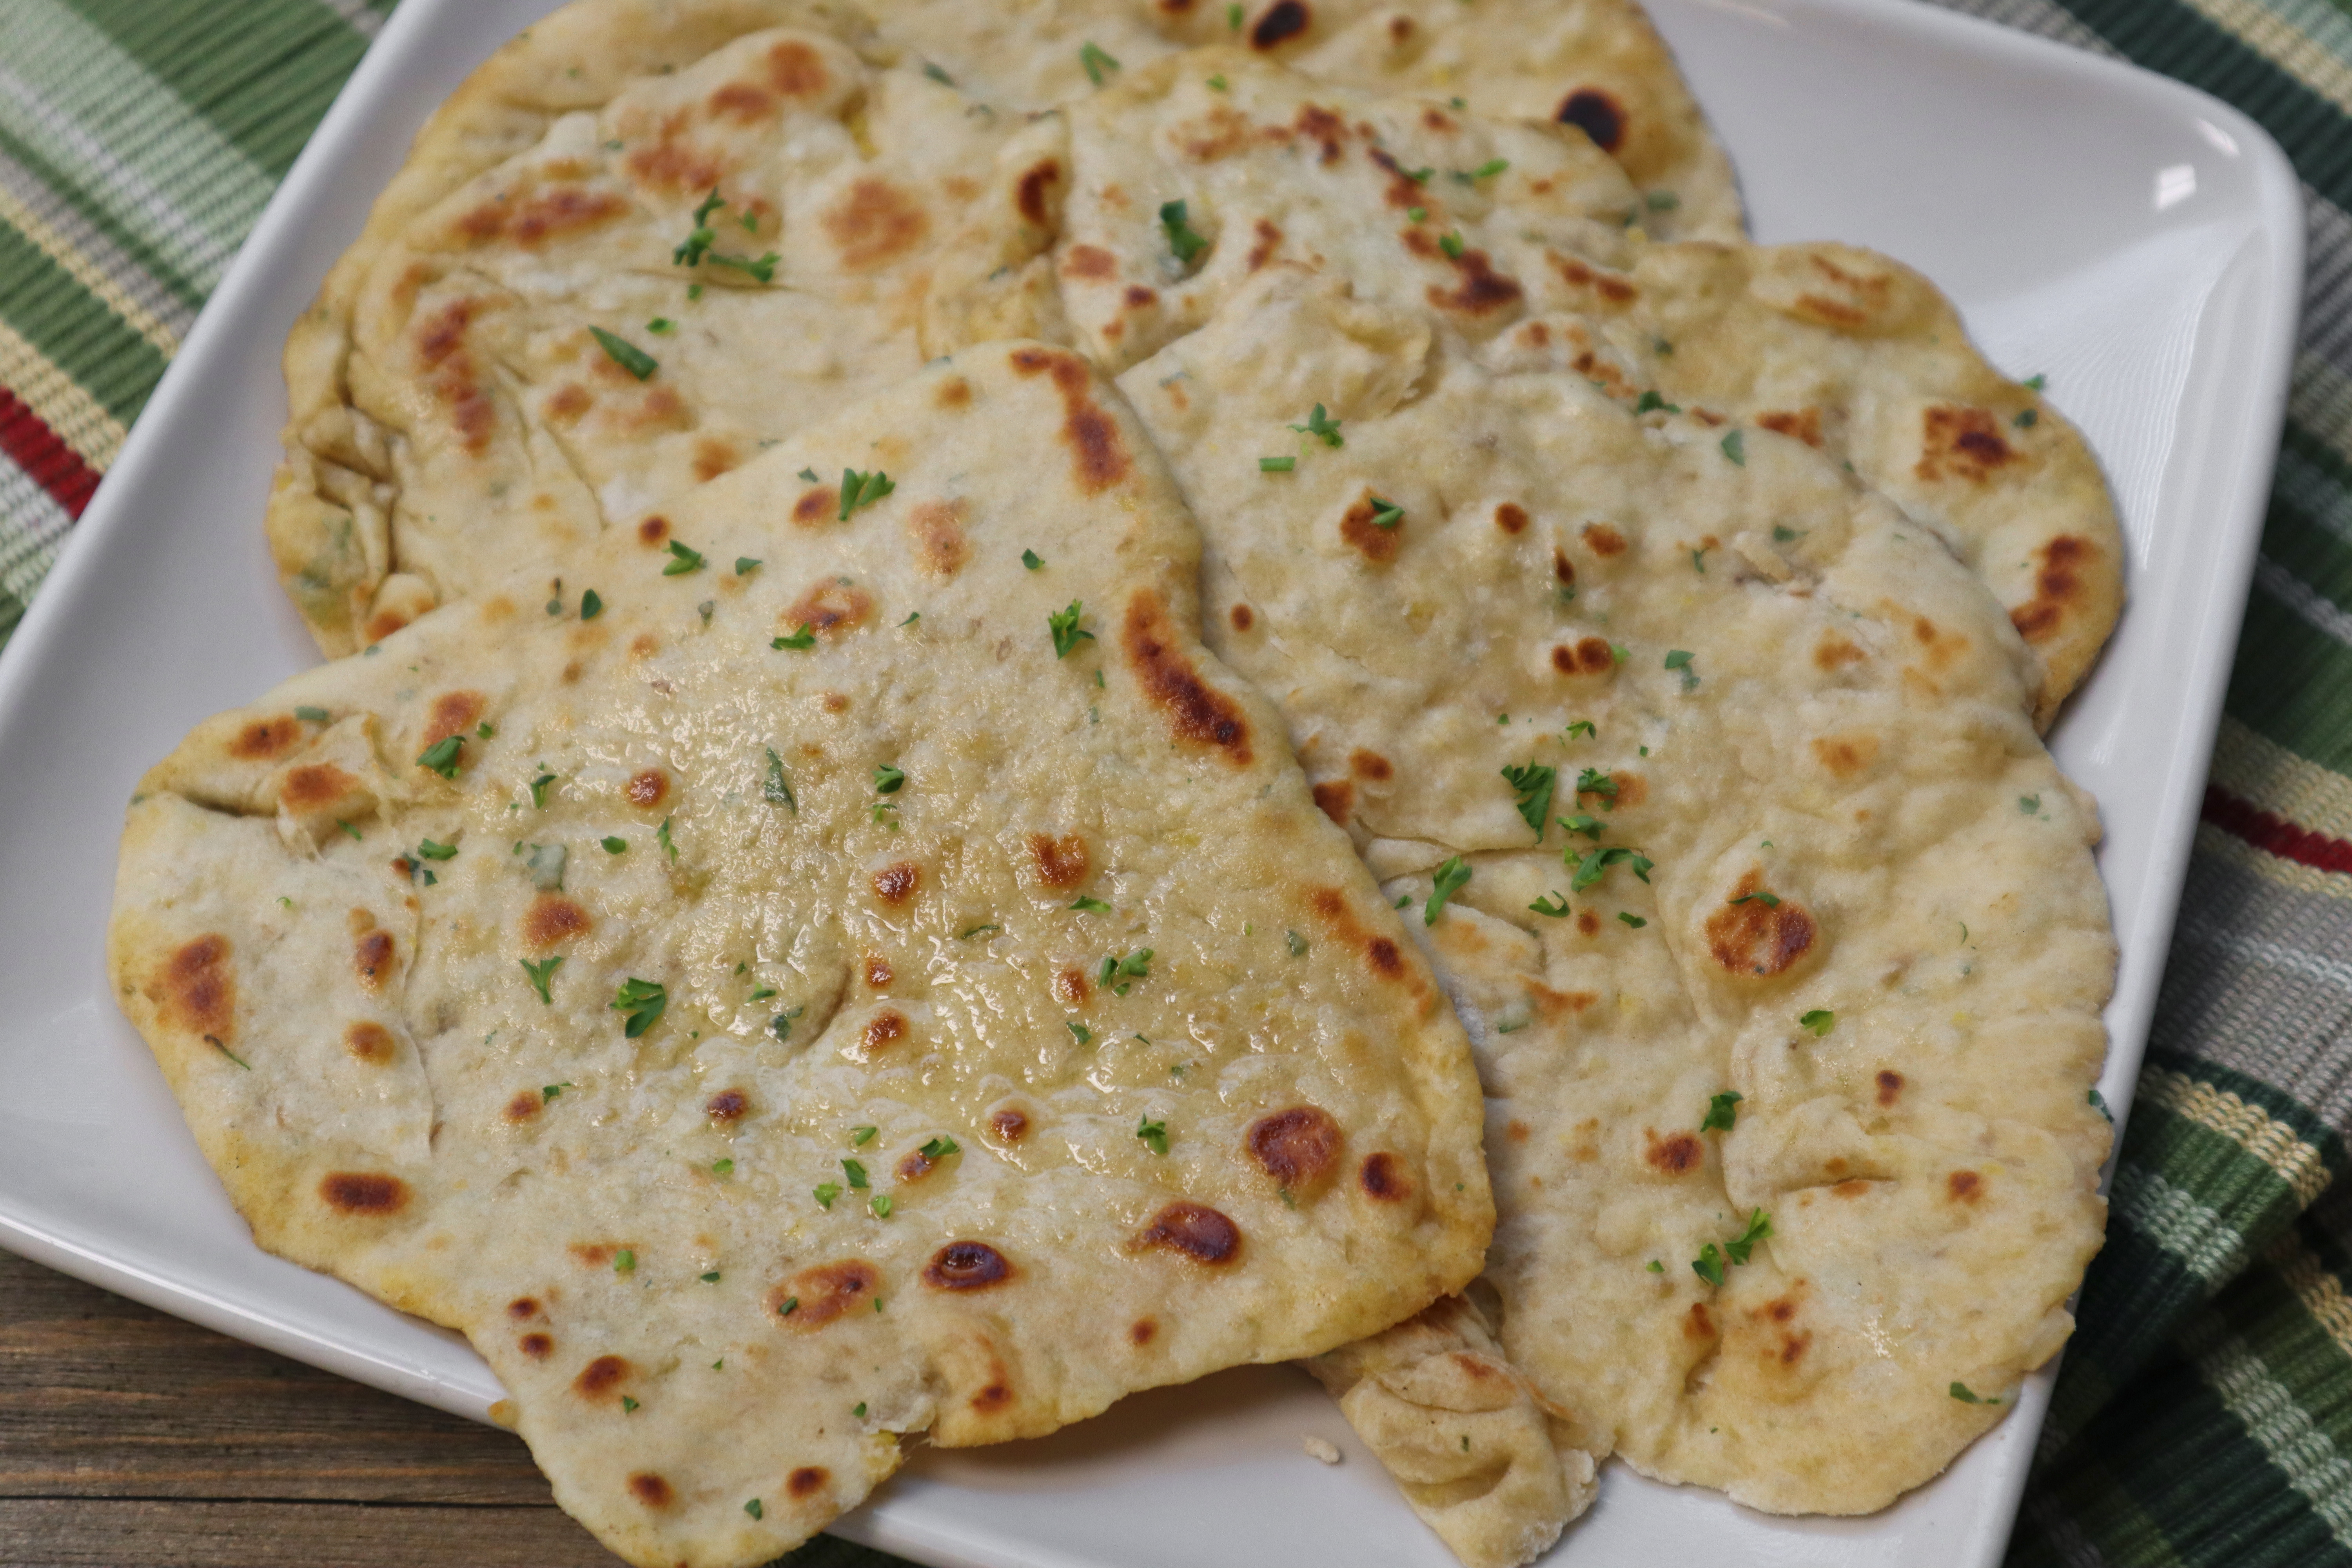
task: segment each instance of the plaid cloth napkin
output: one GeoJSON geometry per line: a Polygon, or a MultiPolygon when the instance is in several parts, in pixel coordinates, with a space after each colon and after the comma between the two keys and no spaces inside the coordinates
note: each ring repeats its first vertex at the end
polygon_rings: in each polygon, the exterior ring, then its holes
{"type": "MultiPolygon", "coordinates": [[[[2108,1563],[2224,1568],[2352,1568],[2352,1182],[2342,1182],[2352,1129],[2352,0],[1953,0],[1957,7],[2175,76],[2238,104],[2282,142],[2305,182],[2311,274],[2290,414],[2246,623],[2137,1102],[2113,1182],[2107,1244],[2094,1267],[2009,1560],[2014,1568],[2108,1563]]],[[[0,639],[14,626],[194,316],[394,1],[0,0],[0,639]]],[[[823,1538],[791,1559],[797,1568],[881,1568],[896,1560],[823,1538]]]]}

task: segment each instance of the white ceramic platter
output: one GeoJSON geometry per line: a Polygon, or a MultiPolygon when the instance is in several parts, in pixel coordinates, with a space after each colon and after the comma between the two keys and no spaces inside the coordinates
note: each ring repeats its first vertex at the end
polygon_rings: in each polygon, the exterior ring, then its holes
{"type": "MultiPolygon", "coordinates": [[[[2291,360],[2304,240],[2298,184],[2275,144],[2235,110],[2161,78],[1899,0],[1654,0],[1653,9],[1740,167],[1761,239],[1835,238],[1877,247],[1922,269],[1957,298],[1979,342],[2012,374],[2047,374],[2052,401],[2084,429],[2118,494],[2129,542],[2131,602],[2117,637],[2054,737],[2058,758],[2102,803],[2108,834],[2101,857],[2124,952],[2104,1095],[2126,1109],[2164,958],[2263,511],[2291,360]]],[[[268,569],[259,521],[283,411],[278,345],[430,109],[548,0],[404,0],[294,169],[171,369],[0,666],[0,1245],[162,1309],[383,1388],[479,1419],[501,1390],[463,1342],[256,1249],[199,1155],[147,1053],[107,997],[100,952],[122,804],[138,776],[202,716],[247,700],[315,658],[268,569]]],[[[950,1568],[1441,1567],[1449,1563],[1321,1394],[1293,1371],[1256,1368],[1138,1397],[1057,1437],[992,1450],[926,1454],[840,1531],[950,1568]],[[1301,1452],[1307,1433],[1338,1442],[1348,1462],[1328,1468],[1301,1452]]],[[[1990,1568],[2001,1553],[2047,1396],[2047,1375],[2030,1382],[2017,1411],[1934,1484],[1863,1521],[1774,1520],[1610,1468],[1599,1504],[1548,1560],[1556,1566],[1660,1560],[1855,1568],[1990,1568]]]]}

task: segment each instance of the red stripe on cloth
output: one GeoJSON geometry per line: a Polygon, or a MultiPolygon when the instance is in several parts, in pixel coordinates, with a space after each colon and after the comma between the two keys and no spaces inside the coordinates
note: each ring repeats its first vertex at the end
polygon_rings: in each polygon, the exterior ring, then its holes
{"type": "Polygon", "coordinates": [[[79,519],[102,478],[29,407],[5,386],[0,386],[0,450],[25,470],[72,517],[79,519]]]}
{"type": "Polygon", "coordinates": [[[2204,820],[2272,855],[2329,872],[2352,874],[2352,843],[2307,829],[2264,811],[2217,787],[2207,786],[2201,814],[2204,820]]]}

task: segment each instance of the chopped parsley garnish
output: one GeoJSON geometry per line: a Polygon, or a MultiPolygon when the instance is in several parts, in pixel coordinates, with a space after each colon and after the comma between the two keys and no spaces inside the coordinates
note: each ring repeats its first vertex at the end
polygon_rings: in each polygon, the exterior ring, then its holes
{"type": "Polygon", "coordinates": [[[1473,170],[1453,172],[1450,177],[1459,184],[1468,185],[1481,180],[1489,178],[1507,171],[1511,166],[1508,160],[1498,157],[1490,160],[1473,170]]]}
{"type": "Polygon", "coordinates": [[[949,1136],[939,1136],[927,1141],[919,1151],[925,1159],[936,1161],[959,1152],[960,1147],[953,1138],[949,1136]]]}
{"type": "Polygon", "coordinates": [[[543,1103],[559,1097],[563,1089],[575,1086],[568,1082],[544,1086],[542,1089],[543,1103]]]}
{"type": "Polygon", "coordinates": [[[1236,32],[1241,30],[1244,16],[1244,5],[1237,2],[1228,4],[1225,9],[1229,30],[1236,32]]]}
{"type": "Polygon", "coordinates": [[[674,331],[675,324],[667,318],[657,317],[646,321],[646,327],[648,331],[656,335],[667,335],[674,331]]]}
{"type": "Polygon", "coordinates": [[[911,612],[904,620],[898,624],[900,628],[912,625],[919,621],[921,616],[919,611],[911,612]]]}
{"type": "Polygon", "coordinates": [[[769,999],[780,994],[775,988],[763,985],[754,989],[749,994],[746,1000],[754,1001],[769,999]]]}
{"type": "Polygon", "coordinates": [[[798,471],[797,477],[812,484],[820,482],[820,476],[811,468],[804,468],[798,471]]]}
{"type": "Polygon", "coordinates": [[[878,1128],[871,1124],[856,1126],[851,1130],[851,1139],[853,1147],[861,1147],[877,1135],[878,1128]]]}
{"type": "Polygon", "coordinates": [[[885,472],[878,470],[868,473],[845,468],[839,496],[838,521],[847,521],[854,512],[884,498],[895,489],[895,484],[885,472]]]}
{"type": "Polygon", "coordinates": [[[1949,1384],[1949,1396],[1965,1404],[1977,1405],[1997,1405],[2002,1402],[1996,1396],[1979,1396],[1960,1382],[1955,1381],[1949,1384]]]}
{"type": "Polygon", "coordinates": [[[1571,905],[1555,890],[1545,898],[1540,898],[1528,907],[1531,911],[1551,918],[1563,918],[1570,912],[1571,905]]]}
{"type": "Polygon", "coordinates": [[[414,853],[416,857],[437,861],[446,861],[454,858],[457,852],[457,846],[443,844],[428,839],[423,839],[414,853]]]}
{"type": "MultiPolygon", "coordinates": [[[[1654,863],[1637,850],[1621,846],[1594,848],[1579,859],[1571,881],[1571,892],[1580,892],[1601,880],[1610,867],[1621,861],[1629,861],[1637,878],[1645,882],[1649,880],[1648,874],[1654,863]]],[[[1563,865],[1576,853],[1571,847],[1563,851],[1563,865]]]]}
{"type": "Polygon", "coordinates": [[[1042,568],[1045,563],[1043,558],[1039,556],[1033,550],[1024,549],[1022,559],[1025,569],[1034,572],[1042,568]]]}
{"type": "Polygon", "coordinates": [[[853,1415],[861,1418],[867,1414],[867,1403],[860,1401],[853,1408],[853,1415]]]}
{"type": "Polygon", "coordinates": [[[673,264],[690,267],[698,265],[717,237],[708,225],[711,213],[726,204],[715,186],[693,213],[694,228],[686,241],[673,251],[673,264]]]}
{"type": "MultiPolygon", "coordinates": [[[[743,1510],[753,1520],[758,1521],[763,1519],[763,1506],[761,1499],[754,1498],[743,1503],[743,1510]]],[[[936,68],[927,68],[927,69],[936,69],[936,68]]]]}
{"type": "Polygon", "coordinates": [[[2033,427],[2038,422],[2038,411],[2028,407],[2017,414],[2012,420],[2013,426],[2022,429],[2033,427]]]}
{"type": "Polygon", "coordinates": [[[815,639],[809,623],[803,622],[794,633],[772,638],[771,648],[782,649],[804,650],[814,647],[815,639]]]}
{"type": "Polygon", "coordinates": [[[758,558],[738,557],[734,564],[734,574],[739,576],[746,574],[751,570],[762,564],[762,561],[758,558]]]}
{"type": "Polygon", "coordinates": [[[2086,1091],[2086,1102],[2112,1124],[2114,1119],[2112,1111],[2098,1089],[2093,1088],[2086,1091]]]}
{"type": "Polygon", "coordinates": [[[771,1017],[770,1027],[781,1042],[789,1039],[793,1022],[805,1012],[805,1005],[771,1017]]]}
{"type": "MultiPolygon", "coordinates": [[[[887,1194],[877,1194],[870,1200],[870,1209],[877,1218],[887,1218],[893,1209],[893,1198],[887,1194]]],[[[863,1414],[862,1405],[858,1414],[863,1414]]]]}
{"type": "Polygon", "coordinates": [[[449,735],[429,745],[416,759],[416,766],[438,773],[446,779],[454,779],[465,741],[461,735],[449,735]]]}
{"type": "Polygon", "coordinates": [[[1168,1141],[1164,1122],[1147,1119],[1140,1121],[1135,1135],[1156,1153],[1164,1156],[1169,1152],[1168,1141]]]}
{"type": "Polygon", "coordinates": [[[1116,955],[1107,956],[1099,965],[1097,984],[1111,985],[1118,994],[1126,995],[1131,989],[1133,980],[1150,978],[1150,963],[1153,956],[1153,949],[1143,948],[1123,957],[1116,955]]]}
{"type": "Polygon", "coordinates": [[[2044,389],[2047,384],[2047,375],[2042,374],[2037,374],[2026,379],[2022,384],[2028,389],[2039,392],[2044,389]]]}
{"type": "Polygon", "coordinates": [[[1434,177],[1435,170],[1433,166],[1425,166],[1418,169],[1400,171],[1417,184],[1426,184],[1434,177]]]}
{"type": "Polygon", "coordinates": [[[1507,765],[1499,771],[1515,792],[1517,810],[1541,841],[1544,835],[1546,818],[1549,812],[1556,790],[1557,771],[1554,767],[1531,762],[1523,765],[1507,765]]]}
{"type": "Polygon", "coordinates": [[[994,922],[987,922],[969,929],[959,933],[958,940],[968,941],[982,934],[1001,932],[1001,925],[994,922]]]}
{"type": "Polygon", "coordinates": [[[1580,797],[1589,794],[1602,796],[1612,810],[1620,788],[1612,776],[1589,766],[1580,771],[1576,786],[1576,795],[1580,797]]]}
{"type": "Polygon", "coordinates": [[[1742,431],[1735,428],[1723,437],[1719,445],[1724,455],[1737,466],[1745,467],[1744,436],[1742,431]]]}
{"type": "Polygon", "coordinates": [[[2041,802],[2038,795],[2022,795],[2018,798],[2018,806],[2021,814],[2032,816],[2039,814],[2041,802]]]}
{"type": "Polygon", "coordinates": [[[1434,875],[1433,891],[1424,905],[1424,924],[1433,926],[1447,902],[1471,880],[1474,870],[1459,855],[1450,858],[1438,868],[1434,875]]]}
{"type": "Polygon", "coordinates": [[[845,1159],[841,1162],[849,1187],[854,1190],[866,1190],[869,1186],[868,1173],[862,1163],[854,1159],[845,1159]]]}
{"type": "Polygon", "coordinates": [[[1580,731],[1586,738],[1597,738],[1597,728],[1591,721],[1580,720],[1571,722],[1567,726],[1564,734],[1565,739],[1572,740],[1578,738],[1580,731]]]}
{"type": "Polygon", "coordinates": [[[721,1272],[713,1270],[703,1274],[699,1277],[700,1281],[709,1284],[714,1284],[719,1282],[722,1277],[721,1272]]]}
{"type": "Polygon", "coordinates": [[[1373,508],[1370,521],[1374,526],[1386,530],[1393,530],[1401,524],[1404,516],[1403,509],[1395,503],[1376,496],[1369,497],[1373,508]]]}
{"type": "Polygon", "coordinates": [[[674,559],[664,566],[663,574],[667,576],[679,575],[699,570],[705,565],[705,557],[699,552],[673,539],[667,546],[668,552],[674,559]]]}
{"type": "Polygon", "coordinates": [[[622,1399],[622,1405],[625,1414],[632,1414],[641,1406],[640,1402],[632,1396],[625,1394],[622,1399]]]}
{"type": "Polygon", "coordinates": [[[1207,85],[1215,90],[1223,91],[1228,89],[1228,84],[1225,78],[1221,74],[1215,74],[1206,79],[1207,85]]]}
{"type": "Polygon", "coordinates": [[[1699,574],[1705,574],[1704,556],[1707,547],[1702,546],[1692,551],[1691,555],[1695,570],[1699,574]]]}
{"type": "Polygon", "coordinates": [[[591,327],[591,332],[608,357],[638,381],[643,381],[650,377],[658,369],[658,362],[624,339],[601,328],[591,327]]]}
{"type": "Polygon", "coordinates": [[[1103,85],[1105,69],[1117,70],[1122,68],[1119,61],[1089,40],[1083,45],[1079,52],[1080,62],[1093,85],[1098,88],[1103,85]]]}
{"type": "MultiPolygon", "coordinates": [[[[732,1174],[734,1168],[734,1162],[730,1158],[722,1158],[714,1162],[710,1168],[714,1174],[724,1177],[732,1174]]],[[[715,1274],[705,1278],[715,1279],[715,1274]]]]}
{"type": "Polygon", "coordinates": [[[1645,205],[1652,211],[1670,211],[1678,208],[1680,204],[1678,195],[1673,190],[1652,190],[1644,195],[1645,205]]]}
{"type": "Polygon", "coordinates": [[[624,1248],[615,1255],[614,1266],[615,1273],[634,1273],[635,1264],[634,1250],[624,1248]]]}
{"type": "Polygon", "coordinates": [[[543,810],[545,806],[545,792],[548,786],[557,782],[558,776],[551,772],[543,772],[531,781],[530,787],[533,807],[543,810]]]}
{"type": "Polygon", "coordinates": [[[564,955],[555,955],[534,963],[529,961],[519,961],[529,975],[530,984],[544,1004],[552,1005],[549,986],[553,973],[565,960],[564,955]]]}
{"type": "MultiPolygon", "coordinates": [[[[814,1190],[814,1195],[821,1207],[828,1210],[842,1189],[838,1184],[828,1182],[817,1185],[814,1190]]],[[[794,1298],[782,1310],[785,1316],[798,1304],[794,1298]]]]}
{"type": "Polygon", "coordinates": [[[1438,244],[1442,252],[1451,259],[1459,259],[1465,252],[1464,243],[1458,233],[1450,231],[1440,238],[1438,244]]]}
{"type": "Polygon", "coordinates": [[[1646,390],[1640,395],[1633,410],[1637,415],[1660,410],[1670,413],[1678,413],[1682,411],[1679,405],[1669,403],[1656,390],[1646,390]]]}
{"type": "Polygon", "coordinates": [[[299,706],[294,709],[294,715],[299,721],[324,724],[331,721],[331,716],[328,710],[322,708],[307,706],[299,706]]]}
{"type": "Polygon", "coordinates": [[[1070,910],[1089,912],[1108,913],[1112,911],[1112,906],[1106,901],[1087,896],[1082,895],[1065,907],[1070,910]]]}
{"type": "Polygon", "coordinates": [[[633,1039],[641,1037],[659,1019],[666,1008],[667,1000],[665,985],[632,977],[626,980],[618,988],[615,1000],[609,1008],[623,1013],[625,1019],[625,1037],[633,1039]]]}
{"type": "Polygon", "coordinates": [[[1769,908],[1777,908],[1780,901],[1778,896],[1769,891],[1759,889],[1744,894],[1727,900],[1732,906],[1750,902],[1759,902],[1769,908]]]}
{"type": "Polygon", "coordinates": [[[609,854],[617,855],[625,852],[627,847],[626,840],[616,836],[608,836],[601,840],[602,846],[609,854]]]}
{"type": "Polygon", "coordinates": [[[1295,470],[1296,458],[1289,456],[1276,457],[1262,457],[1257,460],[1261,472],[1278,472],[1286,473],[1295,470]]]}
{"type": "Polygon", "coordinates": [[[1724,1253],[1735,1266],[1748,1263],[1756,1244],[1773,1236],[1772,1224],[1759,1207],[1753,1211],[1742,1235],[1724,1244],[1724,1253]]]}
{"type": "Polygon", "coordinates": [[[786,778],[781,758],[773,748],[766,748],[768,766],[762,787],[763,798],[771,805],[781,805],[796,813],[797,807],[796,800],[786,778]]]}
{"type": "Polygon", "coordinates": [[[1083,614],[1082,602],[1075,600],[1064,610],[1051,613],[1048,617],[1049,630],[1057,658],[1066,658],[1081,640],[1095,640],[1093,633],[1080,629],[1079,623],[1083,614]]]}
{"type": "Polygon", "coordinates": [[[1775,542],[1780,543],[1790,543],[1803,536],[1802,532],[1781,524],[1775,524],[1772,532],[1772,537],[1775,542]]]}
{"type": "Polygon", "coordinates": [[[1800,1019],[1801,1026],[1810,1030],[1818,1037],[1825,1037],[1834,1026],[1835,1016],[1832,1011],[1826,1009],[1813,1009],[1803,1014],[1800,1019]]]}
{"type": "Polygon", "coordinates": [[[1597,843],[1606,830],[1605,826],[1589,814],[1579,813],[1570,816],[1557,819],[1561,826],[1570,833],[1581,835],[1597,843]]]}
{"type": "Polygon", "coordinates": [[[1686,693],[1699,685],[1699,679],[1692,668],[1695,655],[1687,650],[1670,650],[1664,657],[1664,668],[1680,672],[1684,689],[1686,693]]]}
{"type": "Polygon", "coordinates": [[[1307,940],[1294,929],[1286,931],[1286,945],[1293,957],[1303,956],[1309,951],[1309,945],[1307,940]]]}
{"type": "Polygon", "coordinates": [[[1340,432],[1340,421],[1331,420],[1328,416],[1325,405],[1319,403],[1313,405],[1308,420],[1305,425],[1292,424],[1288,426],[1294,431],[1322,441],[1328,447],[1337,448],[1344,446],[1344,438],[1340,432]]]}
{"type": "Polygon", "coordinates": [[[1090,1045],[1091,1040],[1091,1031],[1084,1025],[1072,1021],[1066,1021],[1066,1027],[1081,1046],[1090,1045]]]}
{"type": "Polygon", "coordinates": [[[658,844],[666,851],[671,862],[676,863],[679,857],[679,852],[671,837],[670,831],[672,819],[666,817],[656,831],[656,837],[658,844]]]}
{"type": "Polygon", "coordinates": [[[1645,1265],[1646,1270],[1654,1273],[1664,1274],[1664,1266],[1661,1260],[1652,1259],[1645,1265]]]}
{"type": "Polygon", "coordinates": [[[583,621],[593,620],[604,609],[604,602],[597,592],[592,589],[583,593],[581,602],[580,615],[583,621]]]}
{"type": "Polygon", "coordinates": [[[1416,205],[1408,209],[1407,216],[1410,221],[1415,224],[1423,223],[1427,218],[1427,208],[1416,205]]]}
{"type": "Polygon", "coordinates": [[[1641,929],[1648,923],[1644,918],[1634,915],[1628,911],[1620,911],[1617,917],[1620,921],[1633,929],[1641,929]]]}
{"type": "Polygon", "coordinates": [[[1725,1275],[1725,1261],[1722,1250],[1712,1241],[1702,1246],[1699,1257],[1690,1265],[1699,1277],[1712,1286],[1719,1288],[1723,1285],[1725,1275]]]}
{"type": "Polygon", "coordinates": [[[1737,1091],[1724,1091],[1712,1096],[1698,1130],[1702,1132],[1719,1130],[1727,1131],[1735,1127],[1738,1105],[1745,1097],[1737,1091]]]}
{"type": "Polygon", "coordinates": [[[1179,263],[1189,267],[1194,259],[1210,247],[1210,242],[1189,226],[1187,203],[1181,199],[1164,203],[1159,209],[1160,220],[1168,238],[1171,251],[1179,263]]]}
{"type": "Polygon", "coordinates": [[[907,776],[903,771],[896,766],[885,764],[875,767],[872,779],[874,790],[879,795],[887,795],[895,794],[903,788],[907,776]]]}

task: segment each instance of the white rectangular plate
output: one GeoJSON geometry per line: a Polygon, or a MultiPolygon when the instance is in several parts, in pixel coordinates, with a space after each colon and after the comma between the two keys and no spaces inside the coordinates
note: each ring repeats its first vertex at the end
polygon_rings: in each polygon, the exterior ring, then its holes
{"type": "MultiPolygon", "coordinates": [[[[1741,168],[1761,239],[1834,238],[1876,247],[1926,271],[1957,299],[1978,342],[2012,374],[2048,374],[2052,401],[2083,426],[2116,488],[2129,541],[2131,603],[2116,640],[2053,739],[2060,762],[2101,801],[2108,835],[2101,858],[2124,952],[2103,1092],[2119,1114],[2128,1104],[2164,958],[2263,511],[2290,364],[2303,252],[2299,187],[2275,144],[2231,108],[2167,80],[1985,25],[1893,0],[1654,0],[1653,9],[1741,168]]],[[[479,1419],[502,1391],[463,1342],[257,1249],[203,1163],[144,1047],[107,995],[100,954],[122,805],[139,774],[205,714],[247,701],[316,658],[272,578],[259,524],[284,405],[277,358],[289,329],[431,109],[547,0],[405,0],[293,170],[169,373],[0,667],[0,1245],[159,1308],[380,1387],[479,1419]]],[[[1293,1568],[1301,1562],[1441,1568],[1449,1562],[1321,1394],[1293,1371],[1255,1368],[1139,1397],[1055,1437],[988,1451],[926,1452],[841,1532],[953,1568],[1293,1568]],[[1307,1433],[1338,1442],[1348,1462],[1329,1469],[1301,1452],[1307,1433]]],[[[2002,1551],[2049,1390],[2047,1374],[2031,1381],[2018,1410],[1936,1482],[1867,1520],[1775,1520],[1610,1467],[1600,1502],[1548,1560],[1555,1565],[1666,1561],[1990,1568],[2002,1551]]]]}

